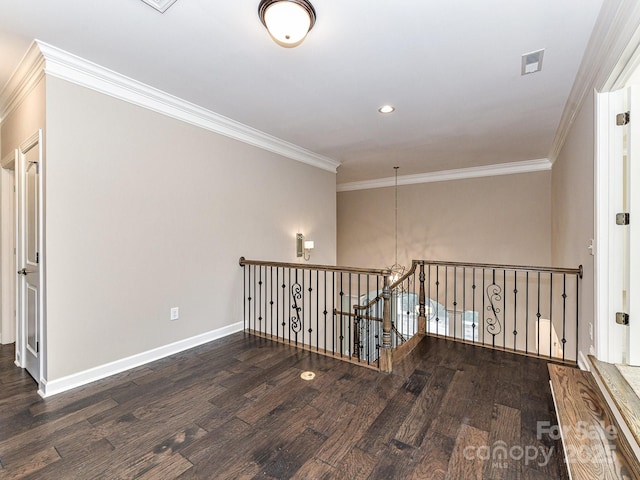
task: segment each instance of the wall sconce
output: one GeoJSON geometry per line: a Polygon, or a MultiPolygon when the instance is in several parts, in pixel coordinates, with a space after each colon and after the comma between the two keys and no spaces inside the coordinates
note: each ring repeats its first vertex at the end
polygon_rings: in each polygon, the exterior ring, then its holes
{"type": "Polygon", "coordinates": [[[304,241],[304,251],[303,258],[307,261],[311,260],[310,259],[310,252],[314,247],[314,241],[304,241]]]}
{"type": "Polygon", "coordinates": [[[310,258],[310,252],[314,247],[314,241],[304,241],[304,235],[300,233],[296,233],[296,257],[303,257],[307,262],[310,258]]]}

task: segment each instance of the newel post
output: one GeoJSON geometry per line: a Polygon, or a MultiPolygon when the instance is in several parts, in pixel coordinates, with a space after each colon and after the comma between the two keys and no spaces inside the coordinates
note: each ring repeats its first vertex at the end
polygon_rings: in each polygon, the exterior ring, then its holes
{"type": "Polygon", "coordinates": [[[419,280],[420,284],[419,291],[419,305],[418,328],[418,334],[426,335],[426,313],[425,290],[425,284],[424,262],[420,262],[419,280]]]}
{"type": "Polygon", "coordinates": [[[379,366],[381,371],[389,373],[392,371],[392,359],[391,336],[392,323],[391,320],[391,306],[390,302],[391,298],[391,291],[389,281],[389,273],[384,276],[384,284],[382,292],[383,304],[383,327],[382,348],[380,349],[379,366]]]}

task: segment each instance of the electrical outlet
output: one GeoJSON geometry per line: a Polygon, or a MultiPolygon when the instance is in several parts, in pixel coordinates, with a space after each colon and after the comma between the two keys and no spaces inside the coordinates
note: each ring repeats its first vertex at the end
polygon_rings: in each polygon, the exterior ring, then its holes
{"type": "Polygon", "coordinates": [[[179,318],[179,307],[174,307],[170,309],[170,320],[178,320],[179,318]]]}

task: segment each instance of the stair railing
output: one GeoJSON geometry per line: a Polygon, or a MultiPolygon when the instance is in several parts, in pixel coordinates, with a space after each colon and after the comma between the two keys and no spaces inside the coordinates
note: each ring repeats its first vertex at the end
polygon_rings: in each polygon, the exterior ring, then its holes
{"type": "Polygon", "coordinates": [[[390,270],[247,260],[242,257],[240,263],[244,270],[244,329],[250,333],[388,372],[413,349],[423,335],[433,335],[490,348],[573,363],[577,363],[578,347],[580,279],[583,269],[415,260],[403,276],[393,282],[390,270]]]}
{"type": "Polygon", "coordinates": [[[356,305],[371,292],[380,292],[389,283],[390,271],[385,269],[373,269],[294,263],[248,260],[242,257],[239,264],[243,269],[243,314],[245,331],[260,336],[308,350],[378,369],[381,361],[381,352],[391,348],[391,329],[389,315],[357,316],[351,313],[356,305]]]}

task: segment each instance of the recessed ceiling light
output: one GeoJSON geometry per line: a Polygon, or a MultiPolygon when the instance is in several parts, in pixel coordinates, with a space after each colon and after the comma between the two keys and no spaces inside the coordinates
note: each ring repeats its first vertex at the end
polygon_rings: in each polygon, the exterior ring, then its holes
{"type": "Polygon", "coordinates": [[[395,107],[394,107],[390,105],[384,105],[378,109],[379,112],[385,114],[391,113],[395,111],[395,107]]]}

